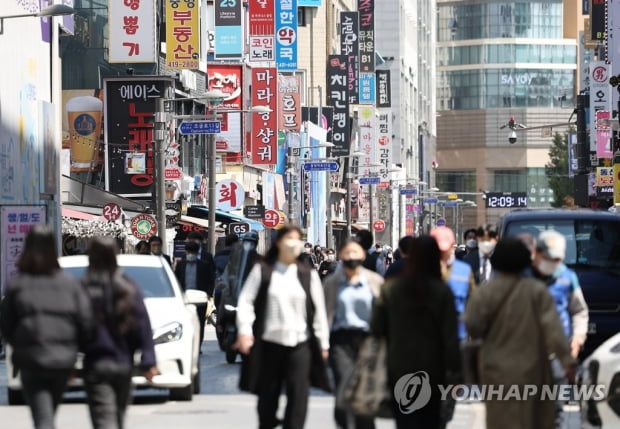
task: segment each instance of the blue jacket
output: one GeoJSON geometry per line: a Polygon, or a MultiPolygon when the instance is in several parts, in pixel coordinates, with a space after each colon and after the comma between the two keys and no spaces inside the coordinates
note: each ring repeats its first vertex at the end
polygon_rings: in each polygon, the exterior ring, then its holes
{"type": "Polygon", "coordinates": [[[472,269],[470,265],[462,261],[455,259],[451,267],[447,281],[448,285],[452,291],[455,299],[455,306],[457,314],[459,318],[458,331],[459,339],[464,339],[467,335],[464,322],[460,320],[460,316],[464,313],[469,293],[470,284],[469,281],[472,271],[472,269]]]}
{"type": "Polygon", "coordinates": [[[575,290],[580,288],[577,276],[575,272],[562,263],[547,282],[549,292],[555,300],[558,313],[567,338],[571,338],[573,333],[571,315],[569,310],[572,296],[575,290]]]}

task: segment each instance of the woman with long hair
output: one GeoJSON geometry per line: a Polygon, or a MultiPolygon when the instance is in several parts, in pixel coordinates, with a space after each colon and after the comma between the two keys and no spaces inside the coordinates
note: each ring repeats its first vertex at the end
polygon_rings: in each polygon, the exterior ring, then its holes
{"type": "Polygon", "coordinates": [[[236,346],[241,353],[251,355],[244,359],[240,388],[258,394],[259,429],[271,429],[282,423],[284,429],[303,429],[306,417],[308,398],[313,365],[312,354],[317,341],[322,353],[319,359],[326,359],[329,346],[328,331],[323,289],[317,272],[298,260],[305,244],[301,241],[301,231],[298,226],[286,225],[278,231],[275,241],[266,256],[266,262],[257,264],[252,269],[238,298],[237,319],[238,335],[236,346]],[[287,402],[283,423],[276,418],[279,398],[283,383],[286,388],[287,402]]]}
{"type": "Polygon", "coordinates": [[[42,225],[36,225],[28,232],[23,250],[17,262],[18,274],[9,281],[0,309],[0,327],[3,336],[13,348],[12,363],[19,370],[24,396],[30,408],[35,429],[53,429],[56,410],[59,404],[76,361],[79,348],[85,344],[89,338],[91,322],[89,301],[78,280],[61,270],[58,262],[56,241],[52,230],[42,225]]]}
{"type": "Polygon", "coordinates": [[[444,427],[446,420],[442,418],[441,395],[438,386],[457,378],[460,373],[460,354],[457,330],[457,320],[453,293],[441,279],[440,252],[434,237],[423,236],[413,239],[409,250],[404,275],[386,283],[374,308],[371,324],[371,334],[387,339],[387,366],[390,391],[394,392],[396,409],[394,413],[397,429],[436,429],[444,427]],[[412,400],[411,390],[414,385],[429,403],[423,404],[412,400]],[[425,405],[419,409],[415,405],[425,405]]]}
{"type": "Polygon", "coordinates": [[[152,330],[140,290],[118,267],[116,258],[117,248],[115,239],[104,237],[94,237],[88,249],[89,266],[82,282],[91,300],[95,322],[94,338],[85,349],[84,368],[84,379],[92,424],[95,429],[123,428],[124,416],[131,397],[131,380],[136,350],[141,350],[140,372],[150,381],[157,373],[152,330]]]}

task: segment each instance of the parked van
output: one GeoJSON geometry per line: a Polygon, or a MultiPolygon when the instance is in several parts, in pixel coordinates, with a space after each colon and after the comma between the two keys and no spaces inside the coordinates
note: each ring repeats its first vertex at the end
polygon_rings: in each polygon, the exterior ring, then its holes
{"type": "Polygon", "coordinates": [[[620,214],[586,209],[549,209],[531,210],[525,209],[507,212],[500,221],[498,230],[500,237],[513,236],[523,233],[529,233],[537,237],[540,232],[551,229],[558,231],[566,237],[567,245],[565,263],[577,273],[584,296],[589,308],[589,319],[588,336],[582,356],[587,356],[606,340],[620,331],[620,214]]]}

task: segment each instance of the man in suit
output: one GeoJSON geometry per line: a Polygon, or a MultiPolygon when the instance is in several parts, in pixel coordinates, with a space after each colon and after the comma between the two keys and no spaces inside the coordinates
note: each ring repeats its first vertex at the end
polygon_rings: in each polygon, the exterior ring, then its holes
{"type": "Polygon", "coordinates": [[[151,254],[163,257],[168,263],[172,267],[171,259],[169,255],[163,253],[163,244],[162,239],[158,236],[153,236],[149,238],[148,242],[151,254]]]}
{"type": "Polygon", "coordinates": [[[467,263],[471,266],[476,284],[479,284],[490,279],[491,275],[491,267],[490,258],[493,252],[498,239],[498,235],[497,230],[494,226],[489,224],[490,225],[480,226],[476,231],[476,240],[478,244],[478,249],[470,252],[464,257],[463,261],[467,263]]]}
{"type": "MultiPolygon", "coordinates": [[[[185,257],[177,263],[175,274],[183,290],[195,289],[205,291],[210,298],[213,294],[215,279],[215,269],[214,265],[200,260],[198,258],[199,245],[193,241],[187,241],[185,247],[185,257]]],[[[196,305],[197,313],[200,325],[200,340],[204,339],[204,330],[206,318],[206,313],[207,303],[196,305]]]]}

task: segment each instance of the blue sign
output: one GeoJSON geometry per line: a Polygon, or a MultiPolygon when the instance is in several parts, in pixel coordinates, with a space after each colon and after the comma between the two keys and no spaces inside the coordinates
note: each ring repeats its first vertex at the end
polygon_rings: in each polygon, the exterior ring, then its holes
{"type": "Polygon", "coordinates": [[[446,219],[442,218],[438,218],[436,224],[439,228],[439,226],[446,226],[446,219]]]}
{"type": "Polygon", "coordinates": [[[204,121],[186,121],[182,122],[179,126],[179,132],[182,134],[219,134],[221,131],[221,121],[212,121],[206,120],[204,121]]]}
{"type": "Polygon", "coordinates": [[[415,195],[417,194],[417,190],[412,188],[413,189],[404,188],[406,189],[400,189],[400,195],[415,195]]]}
{"type": "Polygon", "coordinates": [[[336,162],[313,162],[311,163],[304,163],[303,166],[305,171],[338,171],[340,165],[336,162]]]}
{"type": "Polygon", "coordinates": [[[444,207],[453,207],[451,208],[457,207],[457,202],[455,201],[447,201],[443,203],[444,207]]]}
{"type": "Polygon", "coordinates": [[[322,5],[322,0],[298,0],[298,7],[321,7],[322,5]]]}
{"type": "Polygon", "coordinates": [[[360,72],[359,77],[359,100],[360,104],[374,104],[375,100],[376,82],[374,73],[366,73],[360,72]]]}
{"type": "Polygon", "coordinates": [[[363,177],[359,178],[359,183],[363,185],[379,184],[381,182],[381,178],[379,177],[363,177]]]}
{"type": "Polygon", "coordinates": [[[297,0],[291,0],[287,1],[275,1],[275,60],[278,71],[294,71],[298,69],[297,56],[297,44],[298,30],[297,11],[298,9],[297,0]]]}
{"type": "Polygon", "coordinates": [[[424,204],[437,204],[438,200],[437,198],[424,198],[424,204]]]}

